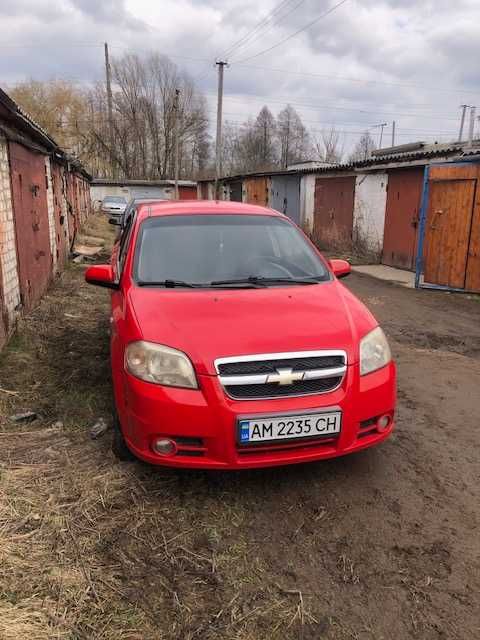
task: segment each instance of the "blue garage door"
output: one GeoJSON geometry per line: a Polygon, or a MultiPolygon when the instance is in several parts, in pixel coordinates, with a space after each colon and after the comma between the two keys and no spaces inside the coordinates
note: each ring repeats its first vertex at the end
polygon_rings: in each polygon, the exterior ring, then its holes
{"type": "Polygon", "coordinates": [[[300,177],[296,175],[290,176],[285,175],[281,176],[272,176],[272,188],[271,204],[272,208],[285,214],[293,220],[296,224],[300,224],[300,177]]]}

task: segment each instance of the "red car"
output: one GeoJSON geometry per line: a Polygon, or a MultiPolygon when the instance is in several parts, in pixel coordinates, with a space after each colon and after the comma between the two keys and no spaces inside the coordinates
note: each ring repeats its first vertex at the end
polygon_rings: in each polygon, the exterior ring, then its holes
{"type": "Polygon", "coordinates": [[[111,265],[95,265],[86,270],[86,282],[111,288],[111,358],[114,392],[117,413],[113,449],[122,460],[134,456],[153,464],[192,468],[233,469],[279,465],[318,460],[355,452],[385,440],[393,432],[396,395],[396,371],[385,335],[365,306],[338,280],[350,272],[350,264],[341,260],[327,261],[296,225],[285,216],[271,209],[233,202],[173,201],[139,205],[127,218],[121,238],[114,248],[111,265]]]}

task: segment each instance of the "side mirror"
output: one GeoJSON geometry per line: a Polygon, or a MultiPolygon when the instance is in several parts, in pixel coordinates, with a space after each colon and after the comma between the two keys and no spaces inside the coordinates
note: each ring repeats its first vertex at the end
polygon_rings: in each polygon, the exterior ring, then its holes
{"type": "Polygon", "coordinates": [[[347,276],[351,273],[351,266],[349,262],[345,260],[339,259],[331,259],[330,264],[331,268],[334,274],[338,279],[343,278],[347,276]]]}
{"type": "Polygon", "coordinates": [[[87,283],[111,289],[115,290],[119,290],[119,285],[114,279],[114,274],[111,265],[93,265],[86,270],[85,275],[85,279],[87,283]]]}
{"type": "Polygon", "coordinates": [[[114,217],[110,217],[108,221],[109,223],[110,224],[116,226],[121,226],[122,222],[121,223],[121,218],[114,217]]]}

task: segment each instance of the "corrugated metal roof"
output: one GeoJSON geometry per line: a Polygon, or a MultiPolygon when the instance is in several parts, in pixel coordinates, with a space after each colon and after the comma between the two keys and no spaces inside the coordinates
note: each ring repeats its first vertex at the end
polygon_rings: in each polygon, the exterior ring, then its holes
{"type": "MultiPolygon", "coordinates": [[[[106,178],[92,178],[92,186],[143,186],[147,187],[164,186],[174,186],[175,182],[171,179],[155,180],[113,180],[106,178]]],[[[197,181],[179,180],[177,184],[181,187],[197,187],[197,181]]]]}
{"type": "Polygon", "coordinates": [[[17,104],[0,88],[0,103],[7,109],[11,116],[12,121],[17,125],[21,125],[21,129],[27,129],[30,134],[39,141],[40,141],[49,149],[58,148],[58,145],[48,133],[37,123],[17,104]]]}
{"type": "Polygon", "coordinates": [[[449,156],[457,154],[462,151],[462,145],[449,145],[451,146],[434,149],[423,149],[415,152],[390,154],[368,159],[364,161],[359,161],[352,163],[341,164],[330,168],[323,168],[308,170],[302,170],[301,173],[322,173],[334,171],[339,171],[364,169],[381,165],[395,164],[403,162],[408,163],[418,160],[427,160],[432,158],[449,156]]]}
{"type": "MultiPolygon", "coordinates": [[[[278,171],[262,172],[240,174],[221,178],[221,182],[228,182],[248,178],[280,175],[307,174],[321,174],[343,172],[355,172],[362,169],[368,169],[391,164],[408,163],[436,158],[453,156],[458,155],[465,155],[464,148],[466,143],[452,143],[447,145],[425,145],[417,151],[403,152],[397,152],[376,157],[372,157],[364,161],[345,163],[323,167],[316,167],[278,171]]],[[[199,179],[198,182],[212,182],[214,178],[199,179]]],[[[480,149],[475,153],[480,153],[480,149]]]]}

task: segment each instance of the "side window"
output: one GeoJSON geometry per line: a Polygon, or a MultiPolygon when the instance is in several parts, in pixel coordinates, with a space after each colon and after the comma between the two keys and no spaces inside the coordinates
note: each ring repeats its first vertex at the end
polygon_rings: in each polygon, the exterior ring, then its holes
{"type": "Polygon", "coordinates": [[[119,273],[122,273],[128,249],[132,232],[134,225],[135,215],[136,211],[133,211],[125,222],[125,225],[120,239],[119,256],[118,260],[119,264],[119,273]]]}

